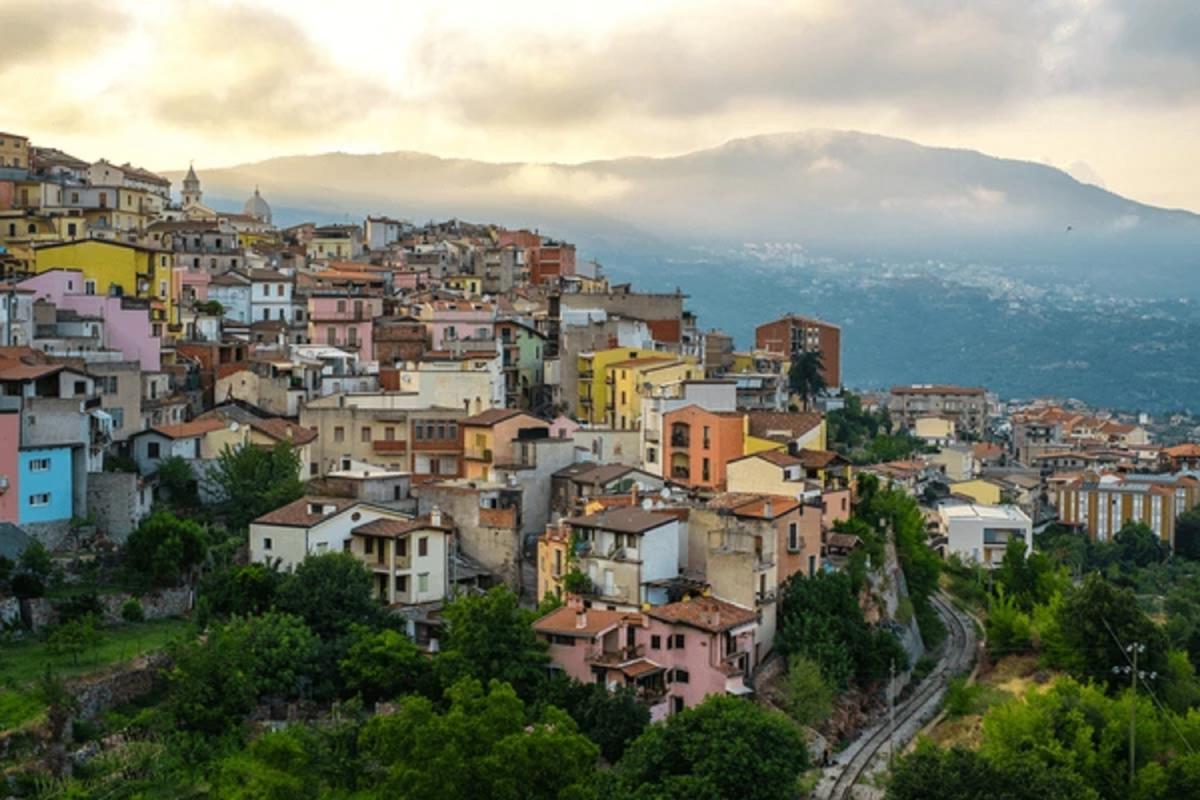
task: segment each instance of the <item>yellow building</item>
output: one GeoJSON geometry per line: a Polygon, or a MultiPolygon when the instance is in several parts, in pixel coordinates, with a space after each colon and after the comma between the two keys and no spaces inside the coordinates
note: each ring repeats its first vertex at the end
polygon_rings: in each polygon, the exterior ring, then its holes
{"type": "Polygon", "coordinates": [[[445,285],[450,288],[460,291],[469,296],[479,296],[482,292],[482,278],[469,275],[457,275],[445,278],[445,285]]]}
{"type": "Polygon", "coordinates": [[[0,167],[11,168],[22,170],[29,170],[29,141],[27,137],[11,133],[0,132],[0,167]]]}
{"type": "Polygon", "coordinates": [[[1002,502],[1003,486],[995,482],[985,479],[974,479],[950,483],[949,488],[951,493],[970,497],[976,503],[987,505],[998,505],[1002,502]]]}
{"type": "Polygon", "coordinates": [[[570,525],[561,524],[548,526],[543,534],[539,537],[537,545],[537,598],[539,602],[547,596],[562,598],[565,592],[564,578],[574,565],[570,553],[570,525]]]}
{"type": "Polygon", "coordinates": [[[650,357],[663,357],[661,352],[649,349],[635,348],[612,348],[582,354],[578,358],[578,392],[575,405],[576,416],[580,421],[596,424],[607,424],[613,405],[610,394],[614,380],[607,368],[618,362],[650,357]]]}
{"type": "Polygon", "coordinates": [[[153,336],[163,336],[166,324],[178,324],[178,310],[170,289],[172,285],[172,259],[168,252],[108,240],[86,239],[82,240],[47,244],[37,247],[34,252],[34,272],[38,274],[56,269],[75,269],[81,272],[85,281],[85,291],[99,295],[118,295],[141,298],[150,301],[153,336]]]}
{"type": "Polygon", "coordinates": [[[685,380],[699,379],[703,377],[703,368],[692,358],[674,358],[667,355],[659,355],[630,359],[613,363],[606,368],[606,378],[611,375],[611,380],[606,381],[610,393],[608,398],[611,408],[604,421],[613,428],[624,430],[638,429],[641,421],[643,396],[655,394],[665,385],[685,380]]]}

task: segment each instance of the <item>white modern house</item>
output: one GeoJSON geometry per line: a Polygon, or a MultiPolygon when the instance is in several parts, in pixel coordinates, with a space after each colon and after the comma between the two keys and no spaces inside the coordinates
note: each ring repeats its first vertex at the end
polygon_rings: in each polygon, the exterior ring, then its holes
{"type": "Polygon", "coordinates": [[[938,508],[942,524],[947,534],[947,553],[957,553],[964,562],[978,564],[990,569],[999,565],[1010,542],[1015,539],[1024,542],[1026,555],[1032,552],[1032,522],[1029,516],[1016,506],[966,503],[947,503],[938,508]]]}

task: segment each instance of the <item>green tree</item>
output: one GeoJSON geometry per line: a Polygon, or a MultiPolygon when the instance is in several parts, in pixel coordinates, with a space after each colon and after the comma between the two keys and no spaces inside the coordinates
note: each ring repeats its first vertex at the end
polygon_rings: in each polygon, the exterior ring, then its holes
{"type": "Polygon", "coordinates": [[[208,546],[207,531],[196,522],[178,518],[172,512],[159,510],[153,513],[128,537],[124,550],[127,569],[136,580],[159,586],[179,585],[204,559],[208,546]]]}
{"type": "Polygon", "coordinates": [[[1167,547],[1154,533],[1149,526],[1142,522],[1129,521],[1124,524],[1114,537],[1114,541],[1120,561],[1139,567],[1143,567],[1163,561],[1167,554],[1167,547]]]}
{"type": "Polygon", "coordinates": [[[1200,559],[1200,507],[1185,512],[1177,518],[1175,529],[1175,546],[1177,554],[1192,559],[1200,559]]]}
{"type": "Polygon", "coordinates": [[[667,722],[649,727],[629,748],[613,771],[619,796],[689,800],[697,798],[744,798],[748,800],[781,800],[795,796],[797,778],[809,761],[804,739],[798,727],[782,715],[729,696],[712,695],[701,704],[669,717],[667,722]]]}
{"type": "Polygon", "coordinates": [[[794,654],[788,661],[788,665],[785,687],[788,713],[799,723],[810,726],[825,720],[830,714],[832,707],[832,691],[822,675],[820,666],[816,661],[794,654]]]}
{"type": "Polygon", "coordinates": [[[481,681],[501,680],[512,685],[521,697],[533,700],[541,683],[545,680],[548,658],[545,645],[537,639],[531,625],[531,614],[520,609],[516,595],[506,587],[498,586],[479,596],[463,595],[446,606],[443,615],[447,623],[444,647],[437,666],[448,685],[463,677],[473,677],[481,681]]]}
{"type": "Polygon", "coordinates": [[[821,395],[826,390],[827,386],[824,376],[824,368],[822,356],[819,350],[793,353],[788,376],[789,390],[801,398],[806,410],[811,407],[811,402],[821,395]]]}
{"type": "Polygon", "coordinates": [[[52,655],[70,656],[73,664],[78,665],[80,656],[98,646],[103,639],[103,632],[98,619],[90,614],[59,625],[50,631],[46,641],[47,649],[52,655]]]}
{"type": "Polygon", "coordinates": [[[1095,800],[1098,794],[1083,784],[1079,777],[1066,770],[1047,771],[1025,759],[1015,759],[999,763],[960,746],[944,751],[927,742],[922,742],[912,754],[901,760],[893,771],[886,795],[887,800],[977,800],[985,797],[989,800],[1095,800]]]}
{"type": "Polygon", "coordinates": [[[213,736],[222,734],[238,724],[260,698],[266,696],[292,698],[305,696],[317,678],[319,642],[299,617],[271,612],[259,617],[235,618],[212,629],[201,639],[176,644],[172,649],[174,666],[169,674],[167,706],[183,729],[213,736]]]}
{"type": "Polygon", "coordinates": [[[432,665],[418,646],[401,633],[388,629],[375,631],[365,626],[358,626],[352,632],[354,638],[345,658],[339,662],[339,669],[346,687],[349,691],[361,694],[364,699],[372,702],[391,699],[415,691],[431,692],[432,665]]]}
{"type": "Polygon", "coordinates": [[[1165,633],[1140,610],[1132,591],[1115,587],[1096,574],[1090,574],[1081,586],[1068,592],[1060,608],[1059,628],[1066,657],[1065,667],[1079,680],[1088,680],[1113,688],[1123,688],[1127,680],[1113,674],[1113,667],[1125,665],[1127,656],[1122,648],[1138,642],[1147,648],[1140,658],[1139,668],[1165,674],[1168,645],[1165,633]]]}
{"type": "Polygon", "coordinates": [[[171,506],[178,512],[191,512],[199,506],[198,483],[194,472],[190,464],[180,456],[172,456],[160,462],[157,472],[158,482],[171,506]]]}
{"type": "Polygon", "coordinates": [[[34,538],[24,549],[18,557],[17,568],[19,572],[33,577],[44,584],[49,578],[53,570],[53,562],[49,553],[43,544],[34,538]]]}
{"type": "Polygon", "coordinates": [[[213,796],[229,800],[311,800],[350,797],[364,768],[358,753],[357,741],[360,725],[354,720],[319,726],[291,725],[279,731],[267,733],[251,742],[244,750],[220,762],[213,784],[213,796]]]}
{"type": "Polygon", "coordinates": [[[366,724],[360,737],[360,749],[371,768],[367,775],[380,796],[396,796],[417,800],[453,800],[484,797],[505,800],[580,797],[593,778],[597,747],[580,734],[568,714],[549,707],[541,717],[531,718],[512,687],[494,680],[486,691],[477,680],[463,679],[448,690],[449,709],[440,715],[426,697],[407,696],[395,714],[375,717],[366,724]]]}
{"type": "Polygon", "coordinates": [[[246,565],[231,565],[211,571],[202,578],[198,592],[198,603],[206,613],[220,617],[235,615],[258,615],[274,606],[279,589],[285,578],[284,574],[268,565],[254,563],[246,565]]]}
{"type": "Polygon", "coordinates": [[[246,445],[233,448],[225,446],[210,473],[210,477],[216,485],[220,509],[230,530],[243,530],[257,517],[303,497],[304,487],[299,477],[301,466],[297,451],[287,442],[281,442],[272,448],[246,445]]]}
{"type": "Polygon", "coordinates": [[[280,610],[299,616],[322,639],[334,639],[344,636],[356,624],[374,624],[381,618],[382,610],[372,596],[372,577],[361,562],[349,553],[332,552],[324,554],[307,556],[294,571],[284,577],[278,590],[276,604],[280,610]]]}
{"type": "Polygon", "coordinates": [[[554,706],[565,710],[575,721],[581,731],[600,747],[601,754],[609,763],[616,763],[631,742],[639,736],[650,722],[649,706],[639,700],[633,690],[627,687],[611,692],[602,684],[593,683],[585,684],[558,673],[546,682],[539,693],[538,707],[554,706]]]}
{"type": "Polygon", "coordinates": [[[1020,608],[1013,598],[1008,596],[1002,588],[991,600],[986,625],[988,653],[994,658],[1018,652],[1025,652],[1032,646],[1032,622],[1030,616],[1020,608]]]}

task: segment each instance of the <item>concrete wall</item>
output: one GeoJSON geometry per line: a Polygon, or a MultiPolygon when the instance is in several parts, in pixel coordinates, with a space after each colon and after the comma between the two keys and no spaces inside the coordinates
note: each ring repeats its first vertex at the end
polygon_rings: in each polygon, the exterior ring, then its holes
{"type": "Polygon", "coordinates": [[[98,528],[110,539],[122,544],[149,511],[150,489],[141,485],[140,476],[134,473],[102,472],[89,474],[87,493],[87,512],[95,517],[98,528]]]}

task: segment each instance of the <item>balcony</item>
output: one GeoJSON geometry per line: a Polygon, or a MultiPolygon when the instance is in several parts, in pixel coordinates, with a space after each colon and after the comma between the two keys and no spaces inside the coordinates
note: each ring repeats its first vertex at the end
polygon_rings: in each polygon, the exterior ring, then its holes
{"type": "Polygon", "coordinates": [[[636,660],[645,656],[644,645],[639,644],[632,647],[621,647],[614,650],[605,649],[601,647],[594,647],[589,650],[587,658],[589,662],[597,665],[616,666],[636,660]]]}
{"type": "Polygon", "coordinates": [[[660,440],[660,431],[656,430],[645,429],[644,435],[647,442],[654,443],[658,443],[660,440]]]}
{"type": "Polygon", "coordinates": [[[403,440],[373,440],[372,447],[376,452],[383,453],[405,453],[407,450],[407,441],[403,440]]]}
{"type": "Polygon", "coordinates": [[[690,430],[688,425],[675,424],[672,428],[670,441],[672,447],[686,448],[690,447],[690,430]]]}
{"type": "Polygon", "coordinates": [[[412,568],[412,564],[411,555],[406,554],[404,555],[397,555],[394,559],[394,568],[397,570],[408,570],[412,568]]]}
{"type": "Polygon", "coordinates": [[[690,470],[686,467],[677,466],[672,468],[671,473],[671,477],[678,480],[690,480],[690,470]]]}

